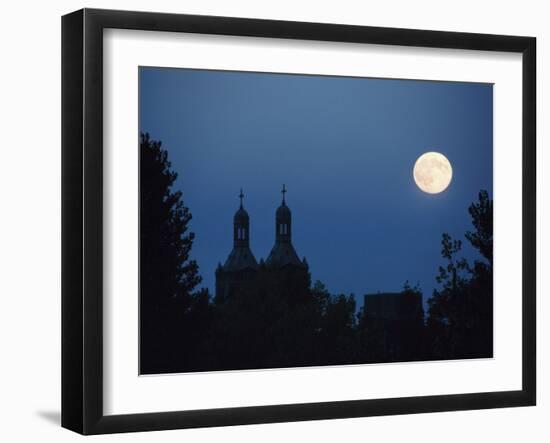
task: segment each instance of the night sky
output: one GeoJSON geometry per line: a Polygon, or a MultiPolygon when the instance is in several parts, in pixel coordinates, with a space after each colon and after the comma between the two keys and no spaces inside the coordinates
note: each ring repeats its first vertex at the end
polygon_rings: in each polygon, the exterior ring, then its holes
{"type": "Polygon", "coordinates": [[[266,258],[274,242],[275,211],[281,201],[282,183],[287,187],[286,201],[292,212],[293,243],[300,257],[307,257],[313,281],[321,279],[332,293],[354,293],[361,305],[364,293],[401,290],[405,281],[420,285],[425,298],[431,296],[441,258],[441,236],[444,231],[464,240],[464,256],[470,259],[478,257],[464,238],[464,233],[472,228],[467,208],[482,188],[492,196],[493,96],[492,85],[486,84],[293,75],[155,68],[140,68],[140,129],[162,142],[179,177],[176,185],[193,215],[191,230],[197,235],[191,255],[198,261],[204,285],[214,292],[216,265],[224,262],[232,248],[232,218],[239,205],[239,189],[244,188],[244,205],[251,218],[251,248],[258,261],[266,258]],[[417,157],[428,151],[439,151],[448,158],[453,168],[453,179],[448,189],[437,195],[424,193],[413,183],[412,170],[417,157]]]}

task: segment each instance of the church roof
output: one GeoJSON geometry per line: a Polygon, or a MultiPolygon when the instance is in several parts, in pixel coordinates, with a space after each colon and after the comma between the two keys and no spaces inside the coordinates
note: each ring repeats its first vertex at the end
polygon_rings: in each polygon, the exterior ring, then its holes
{"type": "Polygon", "coordinates": [[[231,252],[226,261],[222,270],[231,272],[243,270],[248,269],[258,269],[258,264],[254,256],[249,247],[235,247],[231,252]]]}
{"type": "Polygon", "coordinates": [[[291,243],[277,242],[274,246],[269,255],[266,261],[266,266],[271,267],[282,267],[288,265],[292,265],[302,267],[307,267],[299,258],[294,248],[291,243]]]}

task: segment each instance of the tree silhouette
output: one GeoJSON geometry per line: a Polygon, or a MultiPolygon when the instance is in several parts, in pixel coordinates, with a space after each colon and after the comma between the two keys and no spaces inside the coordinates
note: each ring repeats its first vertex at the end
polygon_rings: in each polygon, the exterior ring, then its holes
{"type": "Polygon", "coordinates": [[[488,262],[491,267],[493,263],[493,201],[489,198],[487,190],[481,190],[478,196],[478,203],[473,203],[469,208],[469,212],[472,218],[472,222],[475,228],[474,232],[470,231],[466,233],[466,237],[470,242],[488,262]]]}
{"type": "Polygon", "coordinates": [[[343,294],[335,295],[331,295],[322,282],[316,281],[311,291],[318,306],[318,313],[316,341],[316,352],[317,364],[327,364],[323,362],[329,361],[333,364],[347,364],[356,362],[358,350],[358,345],[356,329],[357,318],[355,314],[356,308],[356,302],[353,293],[348,296],[343,294]]]}
{"type": "Polygon", "coordinates": [[[168,359],[176,358],[171,344],[178,319],[192,304],[192,292],[201,281],[197,263],[189,257],[195,235],[187,230],[192,216],[188,208],[183,204],[181,192],[171,189],[178,175],[171,170],[171,164],[166,150],[162,148],[160,141],[152,140],[146,132],[140,135],[140,305],[142,372],[148,372],[153,369],[163,367],[168,359]]]}
{"type": "Polygon", "coordinates": [[[428,301],[429,313],[427,324],[430,338],[430,347],[433,358],[459,358],[488,357],[492,356],[493,299],[492,266],[493,232],[493,204],[486,191],[481,191],[478,196],[478,202],[471,204],[469,210],[475,231],[466,232],[465,237],[486,261],[476,260],[473,267],[463,258],[458,258],[462,245],[461,240],[453,240],[449,234],[445,233],[442,238],[442,255],[448,264],[439,268],[439,274],[436,278],[442,287],[439,291],[435,290],[432,298],[428,301]]]}

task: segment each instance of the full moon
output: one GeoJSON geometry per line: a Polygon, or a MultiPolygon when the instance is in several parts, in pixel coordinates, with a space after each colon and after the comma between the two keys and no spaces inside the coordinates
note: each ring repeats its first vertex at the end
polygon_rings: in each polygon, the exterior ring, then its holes
{"type": "Polygon", "coordinates": [[[413,175],[415,182],[420,189],[426,193],[435,194],[440,193],[448,187],[452,178],[452,168],[448,159],[440,153],[436,152],[426,152],[419,157],[415,163],[413,171],[413,175]]]}

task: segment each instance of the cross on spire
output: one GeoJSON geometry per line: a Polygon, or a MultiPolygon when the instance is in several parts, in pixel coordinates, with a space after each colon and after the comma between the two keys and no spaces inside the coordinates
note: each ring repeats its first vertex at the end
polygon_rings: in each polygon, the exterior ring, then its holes
{"type": "Polygon", "coordinates": [[[282,203],[284,206],[285,204],[285,195],[287,191],[284,183],[282,189],[282,191],[281,192],[283,196],[282,203]]]}
{"type": "Polygon", "coordinates": [[[243,208],[243,199],[244,197],[243,190],[241,187],[239,196],[240,200],[240,207],[243,208]]]}

